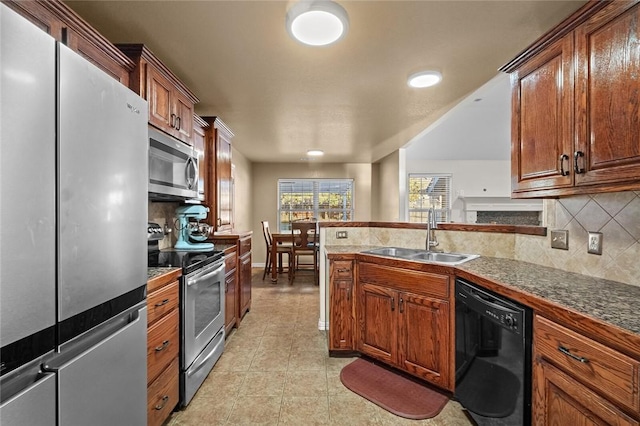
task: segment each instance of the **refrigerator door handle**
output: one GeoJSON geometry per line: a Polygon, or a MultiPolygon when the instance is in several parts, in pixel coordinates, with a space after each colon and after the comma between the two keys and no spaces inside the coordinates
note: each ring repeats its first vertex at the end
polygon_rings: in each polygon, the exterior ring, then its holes
{"type": "Polygon", "coordinates": [[[60,352],[44,362],[42,366],[43,371],[52,372],[58,371],[62,367],[69,362],[95,346],[102,341],[110,337],[123,332],[127,329],[136,325],[140,320],[140,308],[146,306],[146,300],[130,308],[126,311],[114,317],[75,339],[63,345],[60,352]]]}

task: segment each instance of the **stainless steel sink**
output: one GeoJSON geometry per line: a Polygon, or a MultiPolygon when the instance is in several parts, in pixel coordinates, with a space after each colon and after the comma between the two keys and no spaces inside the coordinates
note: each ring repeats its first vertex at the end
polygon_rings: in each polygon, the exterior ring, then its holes
{"type": "Polygon", "coordinates": [[[393,247],[380,247],[382,248],[373,249],[365,251],[362,253],[384,256],[400,258],[405,260],[452,265],[457,265],[479,257],[479,255],[457,253],[435,252],[418,249],[413,249],[393,247]]]}
{"type": "Polygon", "coordinates": [[[385,256],[396,257],[407,257],[415,254],[419,251],[415,249],[402,248],[392,247],[381,247],[383,248],[373,249],[365,252],[365,253],[374,254],[385,256]]]}

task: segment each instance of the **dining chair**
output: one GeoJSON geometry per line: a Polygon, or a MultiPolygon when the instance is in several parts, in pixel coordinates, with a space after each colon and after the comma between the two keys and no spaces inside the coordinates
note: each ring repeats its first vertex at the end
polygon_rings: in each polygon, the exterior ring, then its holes
{"type": "MultiPolygon", "coordinates": [[[[263,276],[263,281],[271,269],[273,260],[271,257],[273,241],[270,230],[268,221],[261,221],[264,236],[266,245],[266,255],[265,266],[263,276]]],[[[291,269],[292,257],[292,245],[279,245],[276,247],[278,256],[278,272],[283,273],[283,254],[287,254],[288,266],[287,271],[290,275],[292,268],[291,269]]]]}
{"type": "Polygon", "coordinates": [[[297,221],[291,222],[292,240],[293,240],[292,253],[291,271],[289,275],[289,281],[292,285],[297,270],[306,269],[312,270],[315,284],[319,284],[318,257],[318,253],[319,249],[318,244],[318,221],[308,220],[310,221],[297,221]],[[313,263],[300,263],[300,256],[312,257],[313,263]]]}

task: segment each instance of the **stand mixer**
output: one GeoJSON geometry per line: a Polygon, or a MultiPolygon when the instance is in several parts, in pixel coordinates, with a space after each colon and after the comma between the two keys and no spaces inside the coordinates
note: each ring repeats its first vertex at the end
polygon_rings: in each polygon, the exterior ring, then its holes
{"type": "Polygon", "coordinates": [[[206,219],[209,208],[201,205],[194,204],[176,207],[176,215],[179,223],[178,228],[177,242],[174,247],[176,250],[195,251],[208,251],[213,250],[214,246],[212,243],[204,243],[202,242],[194,243],[189,240],[193,239],[204,241],[208,236],[208,232],[204,233],[199,232],[200,223],[195,223],[197,231],[193,233],[190,219],[194,219],[198,222],[202,219],[206,219]]]}

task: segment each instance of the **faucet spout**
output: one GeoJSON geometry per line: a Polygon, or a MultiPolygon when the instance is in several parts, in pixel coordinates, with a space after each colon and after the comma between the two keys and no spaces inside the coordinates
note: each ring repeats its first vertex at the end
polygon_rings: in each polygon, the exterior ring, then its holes
{"type": "Polygon", "coordinates": [[[427,228],[427,232],[425,246],[426,250],[429,251],[433,248],[437,247],[439,244],[433,229],[437,229],[437,224],[435,218],[435,212],[432,206],[428,212],[427,228]]]}

